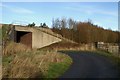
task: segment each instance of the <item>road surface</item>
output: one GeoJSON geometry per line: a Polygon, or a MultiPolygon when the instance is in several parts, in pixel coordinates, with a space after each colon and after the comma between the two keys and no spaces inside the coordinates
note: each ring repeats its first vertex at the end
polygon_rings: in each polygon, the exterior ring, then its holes
{"type": "Polygon", "coordinates": [[[73,62],[69,69],[61,76],[59,77],[62,78],[118,78],[120,76],[118,72],[118,66],[112,63],[111,60],[103,56],[97,55],[99,54],[94,54],[90,52],[84,52],[80,51],[82,52],[78,51],[80,52],[74,51],[76,52],[70,51],[64,51],[66,52],[62,52],[69,55],[73,60],[73,62]]]}

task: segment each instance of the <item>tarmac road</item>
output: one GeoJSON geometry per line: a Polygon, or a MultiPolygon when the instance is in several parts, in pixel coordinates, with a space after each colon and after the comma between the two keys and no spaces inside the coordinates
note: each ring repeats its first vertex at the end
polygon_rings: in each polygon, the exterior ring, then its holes
{"type": "Polygon", "coordinates": [[[108,58],[104,57],[106,56],[101,56],[97,54],[94,53],[94,54],[90,52],[84,52],[80,51],[82,52],[78,51],[80,52],[76,51],[67,51],[63,52],[62,50],[62,53],[67,54],[73,59],[73,62],[69,69],[61,76],[60,75],[60,79],[63,78],[120,78],[119,76],[120,76],[118,72],[118,66],[112,63],[112,61],[108,58]]]}

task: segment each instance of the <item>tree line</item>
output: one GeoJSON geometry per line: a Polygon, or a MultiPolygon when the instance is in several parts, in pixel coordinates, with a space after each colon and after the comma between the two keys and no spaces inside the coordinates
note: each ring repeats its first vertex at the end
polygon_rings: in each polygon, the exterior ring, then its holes
{"type": "MultiPolygon", "coordinates": [[[[39,27],[43,28],[47,28],[49,27],[45,24],[47,23],[39,23],[41,24],[37,27],[41,28],[39,27]]],[[[34,22],[27,25],[29,27],[35,27],[36,24],[34,22]]]]}
{"type": "Polygon", "coordinates": [[[101,42],[112,43],[116,43],[120,42],[120,33],[117,31],[113,31],[109,29],[105,29],[97,25],[94,25],[90,19],[87,20],[89,21],[81,22],[80,21],[78,22],[76,21],[71,18],[68,19],[64,18],[58,19],[60,18],[55,18],[57,19],[53,19],[52,22],[52,30],[57,33],[63,36],[64,37],[74,41],[78,43],[88,43],[101,42]]]}

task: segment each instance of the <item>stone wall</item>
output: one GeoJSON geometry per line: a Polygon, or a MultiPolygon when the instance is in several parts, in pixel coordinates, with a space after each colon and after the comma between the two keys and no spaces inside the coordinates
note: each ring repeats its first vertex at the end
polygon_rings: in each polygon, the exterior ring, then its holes
{"type": "Polygon", "coordinates": [[[111,53],[119,54],[119,45],[115,43],[103,43],[101,44],[97,44],[97,48],[100,49],[107,51],[111,53]]]}

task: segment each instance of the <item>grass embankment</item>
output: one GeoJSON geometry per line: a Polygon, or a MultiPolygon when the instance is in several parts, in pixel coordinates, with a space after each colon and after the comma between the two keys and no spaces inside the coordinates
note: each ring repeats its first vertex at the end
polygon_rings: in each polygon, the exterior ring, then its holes
{"type": "Polygon", "coordinates": [[[93,51],[96,53],[103,56],[110,58],[114,63],[120,67],[120,57],[116,55],[120,55],[120,54],[116,54],[115,56],[115,53],[106,52],[101,50],[96,50],[98,51],[93,51]]]}
{"type": "MultiPolygon", "coordinates": [[[[9,45],[8,46],[6,50],[8,51],[4,51],[7,53],[3,55],[3,77],[6,78],[56,78],[63,74],[68,68],[72,62],[71,58],[68,56],[64,54],[61,54],[55,51],[51,50],[52,51],[40,50],[35,50],[31,51],[31,50],[24,49],[20,47],[22,45],[20,44],[16,45],[17,46],[13,48],[12,48],[13,47],[11,46],[16,44],[13,43],[9,45]],[[20,50],[19,51],[18,53],[15,49],[20,50]],[[10,46],[12,49],[10,49],[9,51],[10,46]],[[21,48],[21,50],[18,49],[20,49],[21,48]]],[[[23,45],[22,46],[23,48],[23,45]]]]}
{"type": "Polygon", "coordinates": [[[74,50],[79,51],[79,50],[86,51],[91,51],[95,50],[95,47],[90,44],[81,44],[73,43],[65,41],[60,41],[62,42],[55,43],[47,47],[46,47],[42,49],[53,50],[71,50],[76,51],[74,50]]]}
{"type": "MultiPolygon", "coordinates": [[[[104,56],[110,60],[116,67],[118,70],[120,76],[120,57],[116,56],[115,53],[112,53],[101,50],[97,50],[95,51],[90,51],[94,54],[97,54],[103,56],[104,56]]],[[[119,53],[119,55],[120,55],[120,54],[119,53]]]]}

